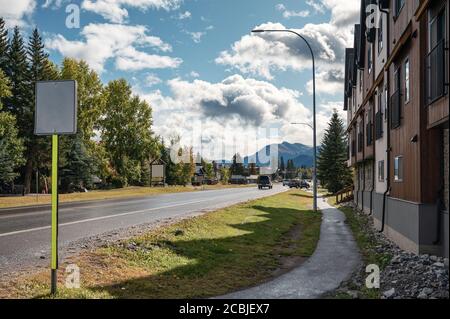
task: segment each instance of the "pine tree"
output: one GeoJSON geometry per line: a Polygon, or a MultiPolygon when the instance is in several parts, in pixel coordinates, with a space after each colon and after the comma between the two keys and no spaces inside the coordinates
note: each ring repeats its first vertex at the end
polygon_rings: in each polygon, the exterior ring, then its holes
{"type": "Polygon", "coordinates": [[[351,176],[351,172],[347,164],[347,139],[343,122],[339,117],[338,113],[335,111],[329,124],[322,142],[321,151],[318,160],[318,178],[323,186],[327,188],[330,192],[335,193],[351,184],[352,180],[351,176]]]}
{"type": "Polygon", "coordinates": [[[22,179],[24,183],[26,193],[30,193],[32,171],[33,167],[33,159],[37,160],[33,153],[33,148],[36,148],[32,141],[34,125],[32,103],[32,91],[29,79],[29,69],[27,61],[27,56],[23,40],[18,27],[13,30],[13,35],[7,52],[6,69],[6,76],[10,79],[12,95],[4,100],[5,109],[13,115],[17,120],[17,125],[19,133],[19,137],[24,141],[26,149],[25,154],[26,162],[25,175],[22,179]]]}
{"type": "Polygon", "coordinates": [[[0,193],[7,182],[8,184],[16,178],[17,174],[14,169],[23,164],[23,145],[22,140],[18,138],[18,131],[16,125],[16,120],[14,116],[7,112],[2,112],[2,99],[11,95],[8,81],[2,70],[0,70],[0,193]]]}
{"type": "Polygon", "coordinates": [[[61,178],[62,190],[67,192],[79,191],[85,188],[92,188],[92,179],[94,172],[94,164],[91,156],[87,152],[86,148],[80,135],[76,135],[70,142],[69,149],[65,158],[65,164],[61,169],[61,178]]]}
{"type": "Polygon", "coordinates": [[[0,17],[0,69],[4,72],[6,72],[7,60],[7,54],[9,46],[8,39],[8,32],[6,28],[4,19],[0,17]]]}
{"type": "MultiPolygon", "coordinates": [[[[34,29],[32,34],[29,39],[27,49],[27,56],[29,68],[28,72],[29,90],[30,99],[28,100],[29,104],[29,110],[28,119],[31,115],[32,124],[35,110],[35,82],[42,81],[55,80],[59,77],[57,68],[49,61],[49,56],[44,50],[44,45],[41,37],[37,29],[34,29]]],[[[50,165],[50,150],[51,148],[50,139],[46,137],[38,137],[34,135],[32,130],[27,130],[27,163],[24,175],[24,183],[26,192],[30,191],[31,182],[33,171],[37,169],[40,170],[48,168],[50,165]]]]}

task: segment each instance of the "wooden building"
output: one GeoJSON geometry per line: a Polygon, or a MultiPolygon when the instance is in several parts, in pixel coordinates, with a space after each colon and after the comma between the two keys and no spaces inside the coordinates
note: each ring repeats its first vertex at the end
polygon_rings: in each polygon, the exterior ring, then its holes
{"type": "Polygon", "coordinates": [[[355,26],[355,36],[354,47],[346,50],[345,109],[348,113],[349,163],[355,170],[355,201],[359,208],[374,217],[375,225],[403,248],[418,253],[449,255],[448,237],[449,229],[449,91],[449,0],[361,0],[361,23],[355,26]]]}

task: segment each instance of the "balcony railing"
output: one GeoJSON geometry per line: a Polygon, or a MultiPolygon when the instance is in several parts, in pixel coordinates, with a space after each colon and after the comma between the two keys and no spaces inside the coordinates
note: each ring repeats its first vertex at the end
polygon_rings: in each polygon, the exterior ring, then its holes
{"type": "Polygon", "coordinates": [[[402,118],[401,109],[401,92],[402,91],[398,90],[391,96],[391,111],[391,128],[393,129],[398,128],[401,124],[401,116],[402,118]]]}
{"type": "Polygon", "coordinates": [[[376,113],[376,115],[375,122],[376,120],[375,126],[375,130],[376,140],[378,140],[382,138],[383,136],[383,113],[380,111],[376,113]]]}
{"type": "Polygon", "coordinates": [[[438,99],[446,94],[446,78],[445,74],[448,70],[446,69],[445,52],[445,41],[441,40],[430,52],[427,57],[426,65],[427,67],[427,88],[428,104],[431,104],[438,99]]]}

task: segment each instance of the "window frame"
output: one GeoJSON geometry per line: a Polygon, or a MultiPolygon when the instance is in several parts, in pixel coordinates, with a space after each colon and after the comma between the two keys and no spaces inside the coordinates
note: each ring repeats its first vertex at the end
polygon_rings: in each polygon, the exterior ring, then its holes
{"type": "Polygon", "coordinates": [[[400,183],[404,181],[404,157],[403,155],[399,155],[394,158],[394,182],[400,183]]]}
{"type": "MultiPolygon", "coordinates": [[[[410,59],[411,58],[407,57],[404,62],[404,104],[408,104],[411,100],[411,73],[410,75],[411,69],[410,59]]],[[[400,76],[400,82],[402,79],[401,74],[400,76]]]]}
{"type": "Polygon", "coordinates": [[[394,21],[399,17],[406,3],[406,0],[395,0],[394,3],[395,8],[394,9],[394,21]]]}
{"type": "Polygon", "coordinates": [[[379,161],[378,162],[378,182],[383,183],[385,182],[385,161],[383,160],[379,161]]]}
{"type": "Polygon", "coordinates": [[[384,33],[383,26],[384,22],[383,15],[380,15],[379,21],[378,36],[378,55],[380,55],[384,48],[384,39],[383,41],[384,33]]]}

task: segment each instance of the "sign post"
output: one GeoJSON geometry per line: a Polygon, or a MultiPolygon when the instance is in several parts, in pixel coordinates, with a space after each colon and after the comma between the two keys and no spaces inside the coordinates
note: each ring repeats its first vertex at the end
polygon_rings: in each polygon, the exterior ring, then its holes
{"type": "Polygon", "coordinates": [[[35,135],[42,136],[52,136],[52,198],[51,225],[51,293],[56,295],[57,289],[58,253],[58,208],[59,204],[58,187],[59,139],[59,135],[74,135],[77,131],[77,85],[76,81],[48,81],[44,82],[36,82],[35,135]]]}
{"type": "Polygon", "coordinates": [[[58,259],[58,207],[59,203],[58,184],[58,180],[59,146],[59,137],[56,133],[52,137],[52,210],[51,227],[52,231],[51,246],[51,294],[56,294],[57,290],[57,281],[58,259]]]}

